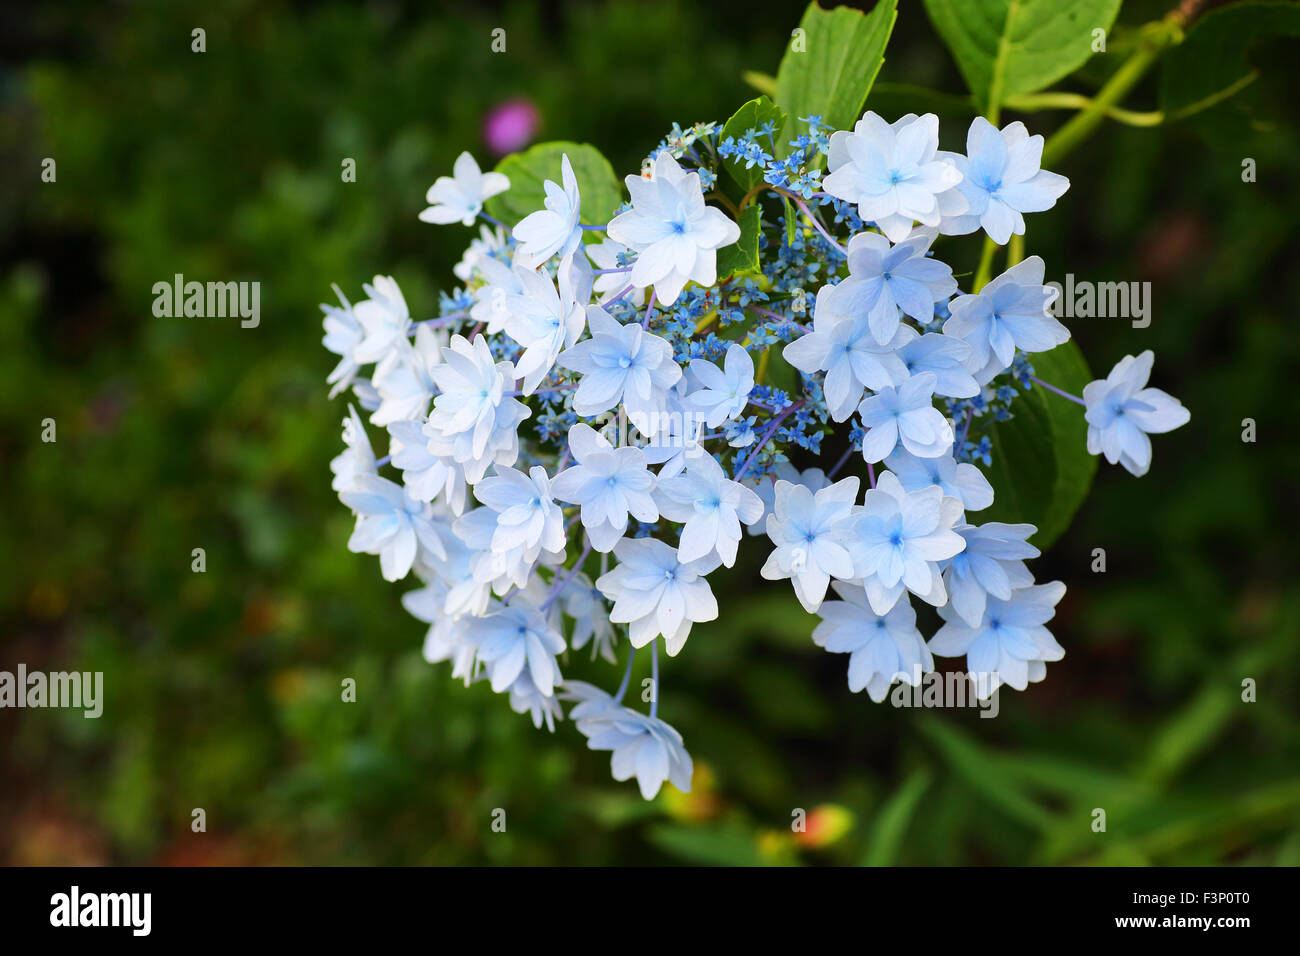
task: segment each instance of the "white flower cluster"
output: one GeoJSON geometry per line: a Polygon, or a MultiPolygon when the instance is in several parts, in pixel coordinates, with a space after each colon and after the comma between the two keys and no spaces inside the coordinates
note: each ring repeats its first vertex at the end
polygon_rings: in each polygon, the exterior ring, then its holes
{"type": "MultiPolygon", "coordinates": [[[[641,174],[625,178],[630,202],[607,223],[586,224],[579,180],[567,154],[539,209],[509,228],[484,211],[487,200],[511,188],[504,174],[481,171],[468,152],[429,190],[424,222],[484,224],[454,272],[464,285],[435,318],[415,322],[394,279],[377,276],[359,302],[325,306],[325,347],[341,357],[329,378],[334,395],[347,388],[388,440],[387,456],[377,458],[357,407],[350,407],[332,484],[357,521],[348,548],[378,556],[385,580],[420,579],[402,603],[429,627],[424,654],[467,682],[483,679],[541,728],[569,715],[592,749],[610,750],[615,779],[635,777],[647,799],[667,780],[689,790],[692,763],[677,732],[658,717],[658,638],[675,657],[698,625],[720,614],[707,575],[736,561],[745,530],[771,540],[762,577],[789,580],[801,605],[822,617],[813,638],[830,651],[850,654],[849,685],[880,701],[895,681],[913,684],[934,667],[932,655],[964,656],[984,695],[1004,684],[1021,690],[1064,653],[1045,627],[1065,586],[1035,584],[1023,561],[1036,555],[1030,524],[969,523],[968,515],[993,503],[993,489],[968,452],[970,419],[956,423],[934,403],[988,396],[1019,357],[1059,346],[1070,334],[1050,314],[1042,260],[1028,258],[972,294],[960,294],[952,270],[930,252],[937,237],[982,229],[999,244],[1024,231],[1023,213],[1050,208],[1068,183],[1037,166],[1043,140],[1016,123],[1000,131],[976,119],[965,156],[937,151],[937,118],[908,116],[891,125],[868,111],[852,132],[835,132],[825,145],[830,170],[813,205],[857,212],[862,224],[841,246],[800,196],[773,185],[788,218],[766,243],[761,276],[718,275],[719,253],[742,238],[737,220],[705,197],[719,173],[716,127],[695,127],[689,152],[670,140],[641,174]],[[850,417],[866,474],[833,480],[850,455],[830,471],[794,468],[786,452],[817,452],[822,436],[850,417]],[[587,648],[608,662],[627,655],[623,684],[613,695],[560,674],[566,651],[587,648]],[[636,650],[650,644],[656,688],[648,714],[623,704],[636,650]],[[801,391],[795,396],[759,382],[773,354],[798,371],[801,391]],[[819,262],[826,280],[812,297],[788,279],[789,263],[819,262]],[[927,644],[918,629],[911,596],[937,608],[944,623],[927,644]]],[[[1176,400],[1145,385],[1152,364],[1148,352],[1085,389],[1090,450],[1140,473],[1150,464],[1148,434],[1187,420],[1176,400]]]]}

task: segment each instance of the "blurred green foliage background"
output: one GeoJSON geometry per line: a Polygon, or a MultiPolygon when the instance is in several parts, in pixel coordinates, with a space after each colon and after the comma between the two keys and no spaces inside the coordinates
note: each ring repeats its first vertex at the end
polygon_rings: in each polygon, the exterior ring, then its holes
{"type": "MultiPolygon", "coordinates": [[[[760,581],[758,551],[718,580],[724,619],[694,634],[687,652],[666,664],[662,711],[682,732],[698,764],[695,792],[643,803],[567,725],[539,732],[482,684],[467,690],[419,657],[423,626],[406,614],[372,558],[345,550],[351,520],[328,486],[345,403],[327,401],[318,304],[380,272],[396,276],[417,316],[431,314],[470,231],[418,223],[425,188],[467,147],[486,162],[481,123],[491,106],[525,95],[544,118],[539,137],[593,142],[623,171],[633,171],[674,121],[723,120],[751,93],[741,71],[773,72],[800,5],[634,0],[572,4],[235,3],[42,3],[5,27],[0,194],[0,668],[103,670],[107,691],[101,720],[63,711],[0,711],[0,859],[12,863],[904,863],[1300,863],[1300,589],[1296,589],[1296,233],[1300,148],[1293,120],[1294,50],[1263,43],[1252,54],[1263,75],[1244,95],[1193,121],[1143,130],[1106,124],[1059,168],[1074,185],[1054,211],[1032,217],[1027,249],[1048,259],[1049,277],[1153,282],[1154,322],[1140,331],[1117,319],[1074,320],[1071,327],[1096,373],[1131,351],[1157,350],[1155,381],[1191,407],[1192,424],[1157,441],[1153,470],[1143,481],[1103,464],[1090,500],[1035,573],[1070,585],[1053,629],[1068,653],[1042,684],[1003,696],[1000,716],[891,709],[847,692],[844,658],[820,652],[789,588],[760,581]],[[260,280],[262,325],[245,331],[234,320],[154,318],[151,286],[172,277],[260,280]],[[812,814],[808,833],[790,832],[795,807],[812,814]],[[339,702],[342,678],[357,679],[357,703],[339,702]],[[357,182],[340,182],[341,158],[356,158],[357,182]],[[207,53],[190,52],[192,28],[207,30],[207,53]],[[40,182],[42,158],[57,160],[57,183],[40,182]],[[507,53],[490,52],[493,28],[507,29],[507,53]],[[1242,158],[1257,160],[1258,182],[1242,183],[1242,158]],[[44,418],[57,420],[57,444],[39,440],[44,418]],[[190,572],[194,547],[206,548],[207,573],[190,572]],[[207,810],[207,833],[190,832],[195,807],[207,810]],[[507,832],[490,829],[494,807],[508,810],[507,832]],[[1242,702],[1242,679],[1258,681],[1258,701],[1242,702]],[[1242,442],[1242,419],[1257,421],[1258,441],[1242,442]],[[1106,809],[1107,832],[1092,832],[1093,808],[1106,809]],[[1108,555],[1105,574],[1090,570],[1097,547],[1108,555]]],[[[872,106],[889,116],[927,108],[891,83],[960,93],[960,78],[917,4],[904,3],[872,106]]],[[[1119,62],[1105,54],[1060,86],[1088,92],[1119,62]]],[[[1111,47],[1168,4],[1127,3],[1111,47]]],[[[944,147],[961,148],[969,111],[946,100],[944,147]]],[[[611,685],[618,675],[582,655],[565,672],[611,685]]],[[[1019,117],[1048,133],[1064,113],[1019,117]]],[[[1132,97],[1140,110],[1155,102],[1150,82],[1132,97]]]]}

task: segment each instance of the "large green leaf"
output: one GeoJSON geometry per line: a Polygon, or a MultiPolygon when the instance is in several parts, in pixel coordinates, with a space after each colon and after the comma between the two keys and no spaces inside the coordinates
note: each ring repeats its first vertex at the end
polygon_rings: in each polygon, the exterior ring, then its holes
{"type": "Polygon", "coordinates": [[[1169,51],[1164,61],[1160,94],[1162,111],[1173,120],[1215,104],[1249,83],[1256,73],[1247,60],[1248,47],[1258,38],[1268,36],[1300,36],[1300,6],[1293,2],[1244,2],[1214,10],[1195,23],[1182,42],[1169,51]]]}
{"type": "Polygon", "coordinates": [[[719,250],[717,256],[717,275],[719,279],[738,274],[749,274],[758,275],[761,271],[759,257],[759,245],[761,225],[761,210],[757,202],[749,204],[741,215],[739,222],[741,233],[740,238],[734,243],[719,250]]]}
{"type": "Polygon", "coordinates": [[[496,169],[510,179],[510,189],[488,200],[486,207],[489,214],[512,226],[529,214],[543,208],[545,197],[544,180],[561,183],[561,161],[563,154],[568,156],[578,183],[581,195],[581,220],[589,224],[606,224],[623,200],[621,185],[610,164],[594,146],[572,142],[556,141],[536,145],[522,153],[510,155],[501,160],[496,169]]]}
{"type": "Polygon", "coordinates": [[[932,22],[953,55],[981,111],[987,113],[1009,97],[1038,91],[1074,71],[1093,54],[1093,30],[1109,30],[1119,9],[1121,0],[925,0],[925,7],[932,22]]]}
{"type": "MultiPolygon", "coordinates": [[[[993,463],[986,471],[996,493],[993,505],[975,515],[977,521],[1032,522],[1039,530],[1030,540],[1043,551],[1065,530],[1086,496],[1097,467],[1096,457],[1087,453],[1083,407],[1037,386],[1017,397],[1011,407],[1013,418],[990,427],[993,463]]],[[[1070,341],[1048,352],[1029,355],[1036,377],[1078,396],[1092,376],[1075,342],[1070,341]]]]}
{"type": "MultiPolygon", "coordinates": [[[[724,124],[721,135],[722,140],[731,137],[739,140],[750,130],[756,130],[769,121],[774,124],[776,137],[781,136],[786,120],[785,113],[766,96],[761,96],[745,103],[724,124]]],[[[747,168],[744,162],[728,157],[723,163],[725,169],[746,192],[763,182],[763,169],[760,164],[747,168]]]]}
{"type": "Polygon", "coordinates": [[[798,134],[802,126],[797,118],[818,115],[834,129],[850,128],[859,118],[866,98],[884,60],[884,52],[897,15],[897,0],[879,0],[869,14],[845,6],[826,11],[814,1],[806,9],[798,29],[782,59],[777,77],[776,102],[788,115],[783,136],[785,145],[798,134]]]}

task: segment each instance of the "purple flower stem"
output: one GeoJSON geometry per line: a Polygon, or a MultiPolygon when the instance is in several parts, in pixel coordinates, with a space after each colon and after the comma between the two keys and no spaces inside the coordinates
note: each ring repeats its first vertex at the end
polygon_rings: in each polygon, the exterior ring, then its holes
{"type": "Polygon", "coordinates": [[[462,321],[468,317],[468,313],[462,312],[431,319],[416,321],[412,325],[408,335],[415,335],[415,330],[420,327],[437,328],[458,323],[462,321]]]}
{"type": "Polygon", "coordinates": [[[1086,402],[1081,398],[1041,380],[1036,377],[1031,376],[1030,380],[1036,384],[1067,399],[1080,405],[1086,406],[1086,402]]]}
{"type": "Polygon", "coordinates": [[[604,306],[612,305],[625,297],[634,290],[635,287],[631,284],[630,284],[617,294],[617,295],[603,303],[604,306]]]}
{"type": "Polygon", "coordinates": [[[587,540],[581,554],[565,576],[552,588],[551,592],[540,607],[540,611],[545,612],[581,568],[592,549],[591,541],[587,540]]]}
{"type": "Polygon", "coordinates": [[[829,480],[833,479],[835,476],[847,462],[852,454],[855,450],[851,444],[841,456],[826,477],[829,480]]]}
{"type": "Polygon", "coordinates": [[[973,416],[973,407],[968,407],[964,419],[961,431],[955,443],[955,450],[959,451],[964,444],[972,422],[973,416]]]}
{"type": "MultiPolygon", "coordinates": [[[[538,389],[530,393],[530,396],[544,395],[567,391],[577,387],[577,383],[568,383],[551,387],[538,389]]],[[[502,394],[508,397],[516,397],[524,394],[522,390],[513,390],[502,394]]]]}
{"type": "Polygon", "coordinates": [[[614,697],[615,703],[621,703],[629,684],[637,652],[637,648],[633,647],[630,651],[627,665],[624,675],[617,691],[614,697]]]}
{"type": "Polygon", "coordinates": [[[744,307],[747,309],[758,313],[768,317],[783,321],[793,321],[791,318],[769,309],[751,304],[744,307]]]}
{"type": "Polygon", "coordinates": [[[659,678],[658,655],[657,648],[658,642],[656,639],[652,644],[652,690],[653,694],[651,702],[649,716],[652,718],[656,717],[658,704],[660,693],[659,678]]]}
{"type": "Polygon", "coordinates": [[[739,481],[754,462],[762,450],[771,439],[782,422],[791,414],[807,403],[807,398],[802,398],[790,404],[774,418],[762,436],[752,452],[742,465],[734,480],[739,481]]]}
{"type": "Polygon", "coordinates": [[[810,221],[817,230],[836,251],[847,258],[847,250],[837,242],[825,228],[817,217],[802,199],[792,193],[782,190],[778,190],[781,194],[794,201],[798,207],[810,221]]]}

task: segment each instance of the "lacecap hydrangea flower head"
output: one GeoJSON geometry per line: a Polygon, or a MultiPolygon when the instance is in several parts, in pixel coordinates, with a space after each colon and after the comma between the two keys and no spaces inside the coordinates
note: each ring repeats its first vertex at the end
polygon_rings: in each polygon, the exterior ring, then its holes
{"type": "Polygon", "coordinates": [[[1034,582],[1034,524],[981,520],[997,497],[989,476],[995,429],[1040,385],[1084,406],[1087,450],[1140,476],[1151,466],[1150,436],[1189,420],[1178,401],[1151,385],[1153,355],[1128,356],[1078,397],[1036,377],[1034,359],[1068,342],[1070,331],[1054,317],[1044,261],[1032,255],[976,289],[943,258],[974,230],[1001,244],[1026,232],[1026,216],[1050,210],[1070,183],[1038,165],[1043,141],[1016,122],[999,129],[981,117],[968,127],[965,154],[941,151],[935,115],[883,117],[868,108],[850,130],[829,130],[818,116],[789,117],[760,99],[753,127],[676,127],[620,185],[590,146],[543,146],[485,172],[468,152],[430,188],[422,221],[450,228],[478,225],[435,316],[415,320],[395,280],[378,275],[357,300],[325,305],[325,346],[340,358],[328,383],[352,394],[333,486],[357,519],[349,548],[378,556],[386,580],[415,580],[403,603],[427,628],[425,655],[468,683],[484,681],[541,729],[569,717],[591,749],[611,751],[612,773],[651,799],[665,781],[688,790],[693,766],[682,736],[659,715],[661,654],[684,658],[722,613],[709,576],[754,550],[763,575],[818,618],[813,640],[847,659],[847,686],[882,702],[893,685],[917,685],[941,657],[961,657],[981,696],[1035,682],[1065,653],[1048,628],[1065,585],[1034,582]],[[564,677],[572,651],[589,646],[592,659],[617,664],[606,689],[564,677]],[[650,656],[655,692],[644,711],[626,700],[637,655],[650,656]]]}

